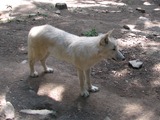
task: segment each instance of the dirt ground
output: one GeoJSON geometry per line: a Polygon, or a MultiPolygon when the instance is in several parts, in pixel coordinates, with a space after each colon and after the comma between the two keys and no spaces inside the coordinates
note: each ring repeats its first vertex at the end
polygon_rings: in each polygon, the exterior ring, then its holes
{"type": "Polygon", "coordinates": [[[11,102],[15,109],[15,120],[160,120],[160,4],[159,0],[93,0],[94,1],[86,0],[65,0],[69,9],[58,11],[54,6],[56,2],[55,0],[46,0],[45,2],[42,0],[18,0],[14,1],[6,0],[6,2],[0,2],[0,74],[0,97],[2,102],[3,96],[5,96],[7,101],[11,102]],[[79,35],[94,28],[95,28],[98,33],[104,33],[114,28],[113,36],[118,40],[120,48],[126,57],[126,60],[122,62],[116,62],[108,60],[102,61],[94,66],[92,69],[91,75],[93,84],[94,84],[100,88],[100,92],[93,93],[87,98],[80,97],[79,81],[74,66],[63,61],[60,61],[52,57],[49,57],[47,64],[55,69],[53,74],[44,74],[41,66],[39,63],[35,66],[40,75],[38,78],[29,78],[29,69],[27,59],[27,36],[30,29],[35,25],[49,24],[74,34],[79,35]],[[19,112],[23,109],[46,109],[56,111],[56,116],[50,116],[30,115],[19,112]],[[128,66],[128,61],[135,59],[139,59],[144,63],[141,69],[134,69],[128,66]],[[139,7],[146,11],[135,10],[139,7]],[[125,30],[124,25],[128,26],[129,28],[125,30]]]}

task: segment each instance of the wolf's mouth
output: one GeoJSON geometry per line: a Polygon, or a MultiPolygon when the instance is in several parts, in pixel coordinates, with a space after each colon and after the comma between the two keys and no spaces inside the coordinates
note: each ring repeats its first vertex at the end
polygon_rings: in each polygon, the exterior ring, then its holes
{"type": "Polygon", "coordinates": [[[124,61],[125,59],[126,58],[122,58],[121,60],[113,58],[112,59],[112,60],[117,61],[124,61]]]}

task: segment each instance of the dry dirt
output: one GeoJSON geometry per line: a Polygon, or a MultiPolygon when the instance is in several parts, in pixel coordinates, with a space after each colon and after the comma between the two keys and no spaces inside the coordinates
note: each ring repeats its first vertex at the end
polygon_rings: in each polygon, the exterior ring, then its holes
{"type": "Polygon", "coordinates": [[[97,120],[160,120],[160,5],[159,0],[110,0],[106,1],[98,0],[91,1],[83,0],[65,0],[68,6],[68,10],[61,10],[59,16],[59,11],[54,6],[55,1],[51,0],[46,0],[46,2],[38,0],[33,1],[27,0],[23,1],[19,0],[14,1],[6,0],[6,3],[1,1],[0,4],[1,8],[0,17],[0,80],[0,89],[1,99],[6,95],[6,100],[11,102],[15,109],[15,120],[97,120]],[[117,62],[104,60],[93,67],[91,75],[93,84],[99,87],[100,91],[96,93],[91,93],[88,98],[84,98],[80,97],[79,81],[74,66],[62,61],[60,61],[52,57],[49,58],[47,63],[56,71],[52,74],[44,74],[39,63],[35,67],[40,74],[39,78],[29,78],[29,69],[27,61],[27,36],[30,29],[35,25],[49,24],[74,34],[79,35],[84,32],[95,28],[98,33],[104,33],[112,29],[115,29],[113,35],[119,42],[122,51],[126,57],[126,60],[122,62],[117,62]],[[56,116],[49,116],[29,115],[18,112],[22,109],[47,109],[56,111],[56,116]],[[128,66],[128,60],[140,59],[144,63],[141,69],[134,69],[128,66]],[[136,10],[137,6],[145,10],[145,13],[136,10]],[[131,30],[124,29],[123,25],[128,25],[131,30]],[[150,2],[149,6],[146,2],[150,2]]]}

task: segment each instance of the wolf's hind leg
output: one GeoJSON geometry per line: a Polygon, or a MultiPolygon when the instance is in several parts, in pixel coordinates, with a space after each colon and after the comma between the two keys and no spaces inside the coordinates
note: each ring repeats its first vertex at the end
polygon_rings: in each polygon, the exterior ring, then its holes
{"type": "Polygon", "coordinates": [[[49,55],[49,53],[47,53],[47,55],[41,60],[40,60],[42,65],[44,69],[44,72],[47,73],[53,73],[53,69],[49,67],[47,67],[46,62],[46,60],[49,55]]]}
{"type": "Polygon", "coordinates": [[[30,76],[33,77],[38,77],[38,73],[37,70],[36,72],[34,68],[35,60],[29,60],[30,73],[30,76]]]}

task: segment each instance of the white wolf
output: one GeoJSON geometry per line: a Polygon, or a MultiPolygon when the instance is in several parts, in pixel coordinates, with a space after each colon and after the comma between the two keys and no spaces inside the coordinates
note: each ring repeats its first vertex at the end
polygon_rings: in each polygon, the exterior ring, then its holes
{"type": "Polygon", "coordinates": [[[77,69],[78,73],[78,76],[80,81],[81,95],[85,97],[89,96],[89,91],[94,92],[99,91],[98,87],[92,85],[90,79],[90,68],[96,63],[103,59],[108,59],[106,58],[117,60],[124,60],[124,57],[118,49],[117,43],[114,39],[110,37],[111,31],[103,35],[101,35],[94,37],[80,37],[69,33],[54,27],[50,25],[44,25],[40,26],[37,26],[32,28],[29,33],[28,38],[28,55],[30,70],[30,76],[34,77],[38,77],[38,73],[34,70],[34,65],[36,61],[41,61],[43,67],[45,72],[53,72],[53,69],[46,66],[46,61],[47,57],[51,54],[55,57],[73,64],[77,69]]]}

